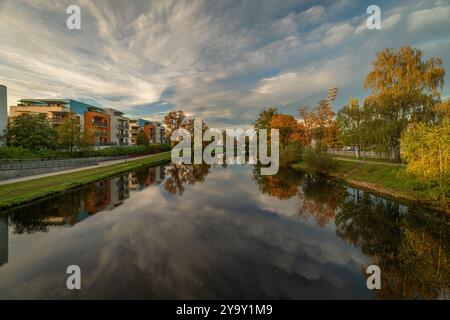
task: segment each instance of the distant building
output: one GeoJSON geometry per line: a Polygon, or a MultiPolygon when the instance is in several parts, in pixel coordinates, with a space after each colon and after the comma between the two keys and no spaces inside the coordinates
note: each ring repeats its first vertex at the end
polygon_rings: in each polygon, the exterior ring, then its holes
{"type": "Polygon", "coordinates": [[[130,119],[130,134],[129,132],[130,140],[130,144],[135,145],[137,144],[137,136],[140,131],[143,130],[150,144],[159,143],[158,141],[157,143],[157,128],[156,124],[148,120],[143,119],[139,118],[133,118],[135,119],[130,119]]]}
{"type": "Polygon", "coordinates": [[[3,134],[4,130],[6,130],[7,126],[8,113],[7,106],[7,90],[6,86],[2,85],[0,85],[0,134],[3,134]]]}
{"type": "Polygon", "coordinates": [[[139,119],[130,119],[129,122],[129,143],[132,145],[136,145],[137,143],[137,136],[140,130],[139,123],[139,119]]]}
{"type": "Polygon", "coordinates": [[[77,114],[80,119],[81,126],[84,127],[84,114],[89,111],[93,111],[102,112],[102,109],[92,105],[71,99],[20,99],[18,105],[10,107],[10,117],[11,121],[15,117],[22,114],[45,114],[46,118],[52,123],[57,126],[70,112],[77,114]]]}
{"type": "Polygon", "coordinates": [[[129,119],[124,116],[123,112],[113,109],[109,108],[105,109],[105,113],[110,116],[110,125],[111,129],[110,138],[110,143],[118,145],[129,145],[129,119]]]}

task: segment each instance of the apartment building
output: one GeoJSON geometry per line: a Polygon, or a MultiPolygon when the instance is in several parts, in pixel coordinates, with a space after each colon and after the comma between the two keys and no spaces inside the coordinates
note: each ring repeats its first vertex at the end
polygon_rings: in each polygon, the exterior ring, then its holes
{"type": "Polygon", "coordinates": [[[57,126],[70,112],[75,113],[80,119],[81,126],[84,127],[84,114],[89,111],[103,112],[101,108],[85,103],[71,99],[20,99],[18,104],[15,106],[10,106],[10,119],[13,120],[13,118],[24,113],[33,114],[43,114],[52,123],[57,126]]]}
{"type": "Polygon", "coordinates": [[[97,111],[88,111],[84,113],[84,129],[89,131],[93,133],[96,139],[96,145],[106,145],[111,143],[111,124],[110,115],[97,111]]]}
{"type": "Polygon", "coordinates": [[[110,143],[117,145],[129,145],[129,119],[124,116],[123,112],[110,108],[105,109],[105,113],[110,116],[110,143]]]}
{"type": "Polygon", "coordinates": [[[144,119],[136,118],[132,118],[134,119],[130,119],[130,133],[129,138],[130,144],[135,145],[137,144],[137,136],[141,129],[142,130],[143,130],[146,135],[147,139],[150,143],[159,143],[157,142],[156,131],[156,125],[152,122],[144,119]]]}
{"type": "Polygon", "coordinates": [[[139,123],[139,119],[130,119],[129,122],[129,143],[132,145],[136,145],[137,143],[137,136],[140,130],[139,123]]]}

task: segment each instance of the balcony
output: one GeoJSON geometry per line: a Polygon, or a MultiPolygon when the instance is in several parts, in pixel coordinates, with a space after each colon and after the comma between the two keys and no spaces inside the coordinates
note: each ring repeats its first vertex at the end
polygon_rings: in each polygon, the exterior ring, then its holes
{"type": "Polygon", "coordinates": [[[92,126],[98,127],[107,128],[108,125],[106,124],[108,123],[100,122],[93,121],[92,124],[92,126]]]}

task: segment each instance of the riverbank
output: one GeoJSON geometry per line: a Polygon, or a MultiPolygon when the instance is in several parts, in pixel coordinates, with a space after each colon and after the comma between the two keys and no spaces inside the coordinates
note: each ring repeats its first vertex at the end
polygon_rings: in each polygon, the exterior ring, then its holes
{"type": "Polygon", "coordinates": [[[170,160],[171,152],[165,152],[135,160],[130,159],[121,163],[92,169],[87,169],[69,173],[64,173],[47,177],[34,179],[26,181],[0,185],[0,209],[4,209],[15,205],[22,204],[71,189],[111,176],[127,172],[144,166],[160,164],[170,160]]]}
{"type": "MultiPolygon", "coordinates": [[[[337,159],[333,159],[333,169],[327,174],[331,177],[340,180],[349,185],[356,187],[384,196],[409,202],[413,202],[437,211],[442,211],[450,214],[449,200],[436,200],[430,191],[424,187],[414,178],[407,175],[403,166],[397,166],[386,163],[382,163],[347,161],[337,159]]],[[[302,171],[308,171],[305,161],[295,164],[291,166],[295,169],[302,171]]]]}

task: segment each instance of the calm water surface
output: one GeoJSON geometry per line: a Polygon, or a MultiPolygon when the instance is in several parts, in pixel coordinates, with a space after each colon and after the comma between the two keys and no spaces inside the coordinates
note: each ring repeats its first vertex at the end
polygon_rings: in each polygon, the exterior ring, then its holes
{"type": "Polygon", "coordinates": [[[401,204],[327,180],[315,178],[282,168],[278,175],[270,177],[258,176],[258,169],[248,166],[211,167],[207,166],[185,166],[168,164],[97,182],[91,185],[0,214],[0,298],[220,298],[285,298],[289,299],[318,298],[324,299],[449,298],[450,278],[450,232],[449,219],[440,214],[401,204]],[[73,264],[80,266],[82,273],[82,290],[69,291],[66,287],[66,267],[73,264]],[[382,272],[382,290],[367,290],[365,268],[371,264],[379,265],[382,272]]]}

